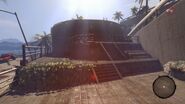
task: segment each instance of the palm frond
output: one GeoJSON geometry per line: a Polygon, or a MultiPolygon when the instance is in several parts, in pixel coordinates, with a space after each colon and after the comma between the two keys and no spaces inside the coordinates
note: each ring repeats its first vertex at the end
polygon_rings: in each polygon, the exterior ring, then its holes
{"type": "Polygon", "coordinates": [[[123,16],[123,15],[121,11],[117,11],[112,15],[114,15],[113,19],[116,20],[118,20],[118,22],[122,19],[124,18],[122,18],[123,16]]]}

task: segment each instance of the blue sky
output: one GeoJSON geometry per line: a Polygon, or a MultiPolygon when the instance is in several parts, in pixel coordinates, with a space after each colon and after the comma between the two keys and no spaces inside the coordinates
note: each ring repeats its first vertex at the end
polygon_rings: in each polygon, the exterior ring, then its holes
{"type": "MultiPolygon", "coordinates": [[[[124,14],[124,18],[125,18],[131,15],[131,13],[130,8],[134,6],[134,5],[138,6],[138,3],[135,3],[135,0],[7,0],[7,3],[1,2],[0,3],[0,9],[7,10],[13,12],[17,12],[17,13],[19,17],[25,33],[28,40],[33,40],[34,35],[37,34],[42,34],[44,30],[48,33],[49,33],[52,26],[57,23],[62,21],[69,20],[76,17],[76,14],[82,15],[85,19],[99,19],[108,18],[108,20],[112,20],[113,15],[115,11],[120,11],[124,14]]],[[[23,37],[22,36],[16,20],[15,16],[8,14],[0,12],[0,40],[2,39],[11,38],[15,38],[20,40],[23,41],[23,37]]],[[[159,0],[150,0],[149,2],[150,6],[153,6],[157,4],[159,0]]]]}

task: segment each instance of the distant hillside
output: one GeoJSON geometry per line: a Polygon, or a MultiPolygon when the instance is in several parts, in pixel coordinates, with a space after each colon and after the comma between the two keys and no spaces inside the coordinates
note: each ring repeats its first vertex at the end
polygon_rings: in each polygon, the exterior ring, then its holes
{"type": "Polygon", "coordinates": [[[23,43],[17,39],[2,39],[1,41],[0,39],[0,43],[6,42],[11,43],[23,43]]]}
{"type": "Polygon", "coordinates": [[[20,51],[22,47],[22,44],[24,44],[20,41],[16,39],[2,39],[4,40],[0,40],[0,54],[8,52],[17,53],[17,51],[20,51]]]}

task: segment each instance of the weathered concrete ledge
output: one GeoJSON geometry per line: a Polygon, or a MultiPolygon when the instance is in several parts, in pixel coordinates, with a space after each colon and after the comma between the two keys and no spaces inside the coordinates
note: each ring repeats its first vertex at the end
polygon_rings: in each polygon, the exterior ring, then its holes
{"type": "Polygon", "coordinates": [[[177,4],[174,5],[175,11],[171,14],[165,12],[160,16],[153,21],[138,32],[137,31],[136,35],[139,36],[139,40],[146,51],[154,57],[159,59],[162,64],[163,64],[169,61],[184,60],[185,58],[185,33],[184,29],[185,25],[185,11],[184,13],[185,7],[185,2],[184,0],[182,0],[177,3],[177,4]]]}

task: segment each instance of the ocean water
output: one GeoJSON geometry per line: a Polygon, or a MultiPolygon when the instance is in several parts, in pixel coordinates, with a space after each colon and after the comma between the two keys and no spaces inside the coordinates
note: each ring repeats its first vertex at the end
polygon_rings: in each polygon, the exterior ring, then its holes
{"type": "Polygon", "coordinates": [[[19,56],[22,55],[22,50],[0,50],[0,55],[3,54],[8,53],[12,53],[19,56]]]}

